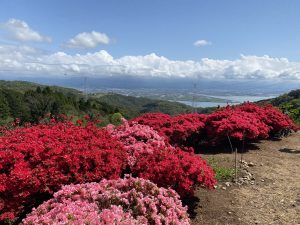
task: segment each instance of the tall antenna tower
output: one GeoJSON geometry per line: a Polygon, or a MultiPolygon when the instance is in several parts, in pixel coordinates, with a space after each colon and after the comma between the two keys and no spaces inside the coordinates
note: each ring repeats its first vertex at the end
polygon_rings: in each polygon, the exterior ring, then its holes
{"type": "Polygon", "coordinates": [[[84,76],[84,93],[85,101],[87,101],[88,97],[87,84],[87,76],[84,76]]]}
{"type": "Polygon", "coordinates": [[[195,94],[196,95],[197,84],[195,82],[193,85],[193,91],[192,96],[193,94],[192,99],[192,105],[194,113],[198,112],[197,111],[196,106],[196,101],[195,103],[196,98],[195,94]]]}

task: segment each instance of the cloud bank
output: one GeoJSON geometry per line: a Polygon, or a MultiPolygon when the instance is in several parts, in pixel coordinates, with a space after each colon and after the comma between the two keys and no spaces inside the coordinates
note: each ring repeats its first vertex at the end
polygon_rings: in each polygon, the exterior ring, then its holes
{"type": "Polygon", "coordinates": [[[0,75],[16,74],[20,75],[41,76],[63,76],[82,75],[94,77],[115,76],[113,75],[132,76],[150,78],[169,78],[214,79],[218,80],[227,79],[244,80],[248,79],[257,80],[275,79],[284,80],[296,80],[300,81],[300,62],[291,62],[285,58],[274,58],[266,55],[262,56],[251,56],[241,55],[237,60],[220,60],[204,58],[198,61],[189,60],[185,61],[173,60],[167,58],[163,56],[159,56],[154,53],[142,56],[127,56],[115,58],[106,51],[103,50],[92,53],[70,55],[64,52],[47,53],[35,48],[24,45],[23,46],[5,45],[0,45],[0,75]]]}
{"type": "Polygon", "coordinates": [[[24,21],[12,18],[7,21],[7,22],[0,24],[0,28],[1,28],[6,31],[11,38],[16,40],[19,41],[25,42],[29,41],[34,42],[51,42],[51,38],[47,36],[42,35],[36,31],[35,31],[29,27],[29,25],[25,22],[24,21]]]}
{"type": "Polygon", "coordinates": [[[94,48],[101,44],[108,44],[110,43],[110,39],[105,33],[101,33],[94,31],[93,31],[89,33],[87,32],[85,32],[77,34],[74,38],[70,39],[65,45],[65,47],[70,48],[84,48],[82,49],[90,48],[94,48]]]}

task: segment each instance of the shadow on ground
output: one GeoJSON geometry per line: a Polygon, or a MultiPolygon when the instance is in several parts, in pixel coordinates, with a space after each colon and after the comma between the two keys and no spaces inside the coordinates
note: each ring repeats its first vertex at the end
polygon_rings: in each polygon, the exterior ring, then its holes
{"type": "Polygon", "coordinates": [[[281,152],[295,154],[300,154],[300,150],[293,149],[287,148],[283,148],[279,150],[281,152]]]}
{"type": "Polygon", "coordinates": [[[209,146],[205,146],[203,145],[196,148],[195,149],[195,153],[197,154],[201,154],[205,155],[207,154],[211,155],[212,154],[214,155],[222,153],[233,153],[237,147],[237,152],[240,153],[245,153],[250,151],[259,150],[258,143],[260,142],[255,142],[251,143],[244,143],[244,147],[242,144],[243,143],[233,143],[231,149],[230,144],[226,143],[225,143],[222,145],[212,146],[214,147],[209,146]]]}
{"type": "Polygon", "coordinates": [[[188,198],[186,198],[182,200],[184,206],[185,204],[188,208],[188,212],[191,219],[195,218],[197,215],[196,208],[199,206],[200,200],[198,197],[194,196],[188,198]]]}

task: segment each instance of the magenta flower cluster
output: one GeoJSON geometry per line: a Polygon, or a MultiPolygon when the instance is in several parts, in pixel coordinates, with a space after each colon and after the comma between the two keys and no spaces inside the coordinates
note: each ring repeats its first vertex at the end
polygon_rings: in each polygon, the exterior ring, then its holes
{"type": "Polygon", "coordinates": [[[33,211],[22,221],[23,225],[65,224],[84,225],[82,224],[97,225],[110,225],[114,224],[123,225],[141,225],[145,224],[162,225],[186,225],[190,224],[187,212],[187,208],[183,207],[178,194],[172,189],[159,188],[158,186],[151,182],[141,178],[136,178],[128,177],[124,179],[112,180],[103,180],[99,183],[89,183],[63,186],[62,189],[54,194],[54,198],[45,202],[33,211]]]}

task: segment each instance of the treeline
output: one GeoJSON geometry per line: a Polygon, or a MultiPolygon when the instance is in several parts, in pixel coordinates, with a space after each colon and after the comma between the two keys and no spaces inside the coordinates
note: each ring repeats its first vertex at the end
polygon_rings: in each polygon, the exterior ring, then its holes
{"type": "Polygon", "coordinates": [[[92,115],[101,114],[106,119],[108,115],[118,112],[119,110],[110,105],[90,98],[86,99],[82,96],[69,93],[69,94],[58,91],[56,91],[49,87],[38,87],[34,90],[28,90],[23,93],[15,90],[4,88],[0,89],[0,120],[2,124],[10,121],[17,117],[23,122],[28,122],[35,123],[49,113],[53,115],[61,114],[79,116],[86,114],[92,115]]]}
{"type": "Polygon", "coordinates": [[[273,105],[278,107],[286,114],[291,118],[293,119],[295,123],[300,124],[300,89],[297,89],[273,99],[270,100],[270,103],[273,105]]]}
{"type": "MultiPolygon", "coordinates": [[[[190,113],[196,110],[189,106],[180,103],[127,96],[111,93],[84,96],[82,92],[72,89],[59,87],[39,86],[33,83],[22,82],[0,81],[0,125],[13,121],[15,118],[19,118],[21,122],[27,122],[36,123],[47,114],[55,115],[60,114],[71,115],[75,117],[81,117],[87,114],[92,117],[96,115],[100,114],[104,125],[115,120],[115,113],[121,113],[126,119],[131,119],[147,112],[160,112],[171,115],[190,113]]],[[[197,112],[205,113],[213,111],[211,109],[204,109],[198,108],[197,112]]]]}

